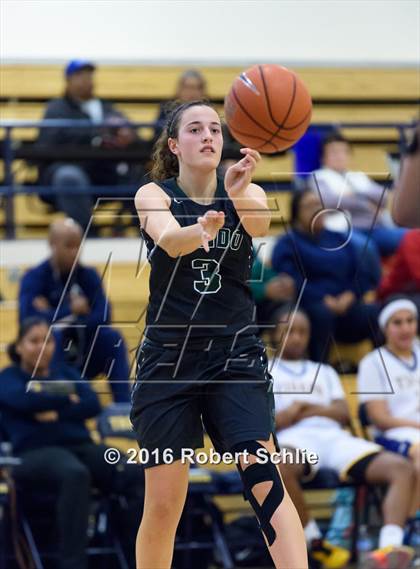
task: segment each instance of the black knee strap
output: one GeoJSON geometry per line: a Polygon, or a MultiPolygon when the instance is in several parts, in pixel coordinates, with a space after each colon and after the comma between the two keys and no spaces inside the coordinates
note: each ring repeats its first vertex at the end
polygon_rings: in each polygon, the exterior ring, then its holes
{"type": "MultiPolygon", "coordinates": [[[[276,539],[276,533],[271,523],[271,519],[284,497],[284,488],[276,466],[268,459],[267,463],[258,462],[248,465],[244,470],[238,462],[238,468],[244,487],[244,498],[249,501],[257,516],[260,528],[263,532],[270,547],[276,539]],[[257,484],[262,482],[272,482],[272,486],[263,503],[260,505],[252,492],[252,488],[257,484]]],[[[255,441],[248,441],[234,446],[231,452],[242,453],[246,451],[251,455],[257,456],[257,460],[261,460],[256,453],[259,448],[263,449],[268,453],[264,446],[255,441]]]]}

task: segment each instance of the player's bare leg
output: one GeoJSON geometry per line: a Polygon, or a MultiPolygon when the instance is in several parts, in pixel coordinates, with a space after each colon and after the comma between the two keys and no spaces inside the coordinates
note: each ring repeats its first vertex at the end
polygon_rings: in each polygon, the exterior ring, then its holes
{"type": "Polygon", "coordinates": [[[136,541],[136,569],[170,569],[172,561],[176,530],[184,507],[188,486],[189,465],[178,461],[145,469],[145,497],[144,510],[136,541]]]}
{"type": "Polygon", "coordinates": [[[414,517],[420,508],[420,443],[419,443],[412,446],[410,450],[410,456],[414,467],[415,475],[415,482],[413,490],[413,494],[412,505],[410,511],[410,517],[414,517]]]}
{"type": "Polygon", "coordinates": [[[280,469],[285,486],[299,515],[303,527],[306,526],[310,519],[301,484],[301,480],[304,473],[305,465],[301,462],[297,462],[295,463],[282,463],[280,469]]]}

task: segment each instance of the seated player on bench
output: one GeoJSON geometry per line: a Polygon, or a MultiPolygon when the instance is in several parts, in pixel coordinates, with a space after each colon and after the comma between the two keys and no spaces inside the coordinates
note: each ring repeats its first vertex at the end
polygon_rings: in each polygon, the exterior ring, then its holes
{"type": "Polygon", "coordinates": [[[274,380],[277,439],[282,448],[300,449],[313,452],[319,457],[316,465],[306,463],[292,464],[282,461],[281,470],[286,486],[299,513],[312,557],[323,563],[324,567],[333,568],[345,566],[349,553],[324,541],[315,520],[310,517],[299,482],[311,479],[321,467],[332,469],[344,480],[365,483],[383,483],[389,485],[383,504],[383,525],[380,531],[378,549],[371,553],[371,567],[379,567],[377,559],[398,557],[398,568],[407,567],[413,555],[413,549],[403,546],[403,533],[412,497],[413,469],[407,460],[385,450],[375,443],[353,436],[343,428],[350,422],[349,411],[340,379],[331,366],[310,361],[306,357],[311,332],[309,320],[304,311],[297,311],[289,327],[287,322],[289,310],[283,307],[275,316],[275,326],[272,330],[272,344],[278,352],[283,345],[282,358],[275,358],[270,367],[274,380]]]}
{"type": "MultiPolygon", "coordinates": [[[[420,516],[420,348],[417,337],[418,313],[416,305],[410,300],[402,298],[391,302],[384,307],[379,316],[379,324],[385,336],[385,345],[374,350],[361,361],[358,374],[358,390],[360,400],[365,406],[367,416],[373,426],[375,440],[388,449],[410,459],[414,467],[416,480],[411,501],[410,517],[420,516]]],[[[410,525],[414,526],[414,518],[410,525]]]]}

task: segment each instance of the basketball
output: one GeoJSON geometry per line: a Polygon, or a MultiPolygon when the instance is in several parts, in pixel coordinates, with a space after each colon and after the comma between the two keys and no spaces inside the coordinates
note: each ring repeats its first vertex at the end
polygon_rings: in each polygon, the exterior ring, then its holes
{"type": "Polygon", "coordinates": [[[305,85],[296,73],[284,67],[274,64],[263,64],[253,66],[240,74],[235,80],[225,100],[224,110],[226,123],[233,137],[244,146],[269,154],[285,150],[298,141],[308,128],[311,119],[312,107],[311,97],[305,85]]]}

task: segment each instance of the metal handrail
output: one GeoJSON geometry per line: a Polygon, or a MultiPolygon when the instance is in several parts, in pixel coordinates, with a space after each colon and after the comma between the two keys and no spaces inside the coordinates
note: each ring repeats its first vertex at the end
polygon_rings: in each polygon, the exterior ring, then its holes
{"type": "MultiPolygon", "coordinates": [[[[159,123],[155,121],[151,122],[138,122],[125,119],[119,119],[118,123],[113,123],[106,120],[98,123],[82,119],[52,119],[30,120],[11,119],[13,120],[0,120],[0,128],[57,127],[66,127],[75,126],[84,128],[103,127],[117,128],[122,125],[129,126],[134,128],[147,127],[155,128],[159,123]]],[[[338,126],[342,128],[411,128],[416,126],[417,122],[414,118],[412,122],[343,122],[311,123],[310,127],[317,127],[324,128],[334,126],[338,126]]]]}
{"type": "MultiPolygon", "coordinates": [[[[15,186],[13,176],[12,165],[14,158],[13,142],[11,136],[13,129],[28,128],[105,128],[119,128],[123,126],[129,126],[134,129],[141,128],[154,128],[163,126],[163,122],[133,122],[122,118],[116,123],[105,120],[97,123],[87,120],[63,119],[44,119],[42,120],[0,120],[0,128],[5,129],[5,136],[3,142],[4,166],[4,184],[0,186],[0,195],[5,195],[6,202],[5,206],[6,220],[6,237],[10,239],[15,237],[14,210],[14,202],[15,186]]],[[[386,129],[393,128],[399,131],[399,147],[402,152],[405,148],[406,144],[404,132],[415,127],[417,123],[414,119],[412,122],[404,123],[382,122],[378,123],[368,122],[357,123],[351,122],[317,123],[309,125],[313,128],[333,128],[337,129],[348,128],[373,128],[386,129]]]]}
{"type": "Polygon", "coordinates": [[[154,128],[160,123],[154,122],[133,122],[126,119],[120,119],[117,116],[118,120],[116,123],[108,121],[95,122],[82,119],[53,119],[31,120],[22,120],[18,119],[12,120],[0,120],[0,128],[60,128],[65,127],[98,128],[104,127],[113,128],[118,128],[122,126],[129,126],[133,128],[148,127],[154,128]]]}

